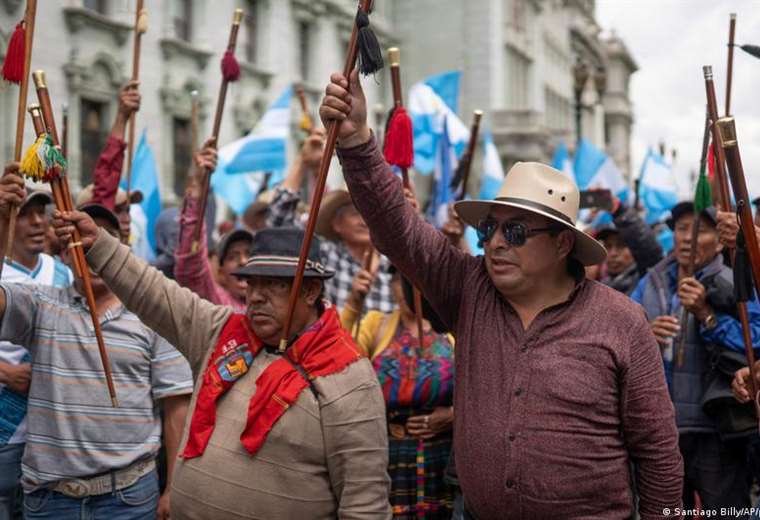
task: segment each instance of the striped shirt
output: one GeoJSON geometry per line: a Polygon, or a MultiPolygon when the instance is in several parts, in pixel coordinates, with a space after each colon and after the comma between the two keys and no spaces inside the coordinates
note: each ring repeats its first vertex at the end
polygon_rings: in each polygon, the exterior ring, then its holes
{"type": "MultiPolygon", "coordinates": [[[[58,259],[45,254],[40,254],[35,268],[31,270],[14,261],[6,261],[2,274],[2,282],[11,283],[31,284],[56,287],[69,287],[72,282],[72,274],[68,267],[58,259]]],[[[18,394],[0,383],[0,445],[25,443],[26,434],[26,420],[27,396],[18,394]]],[[[0,362],[16,365],[30,362],[30,354],[25,347],[15,343],[2,341],[0,345],[0,362]]]]}
{"type": "Polygon", "coordinates": [[[0,339],[12,339],[28,347],[32,364],[32,377],[28,400],[28,425],[26,449],[22,461],[22,484],[27,493],[66,478],[88,477],[129,466],[139,460],[149,460],[155,457],[161,443],[161,423],[157,399],[192,393],[192,378],[189,366],[180,353],[121,305],[106,311],[99,319],[108,352],[120,408],[112,408],[106,386],[91,318],[84,299],[73,288],[59,289],[2,283],[6,296],[6,310],[0,325],[0,339]]]}

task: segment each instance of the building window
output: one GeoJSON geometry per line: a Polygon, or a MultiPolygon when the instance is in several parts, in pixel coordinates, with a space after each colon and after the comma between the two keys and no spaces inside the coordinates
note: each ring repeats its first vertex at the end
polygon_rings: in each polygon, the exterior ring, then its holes
{"type": "Polygon", "coordinates": [[[176,117],[172,119],[173,137],[173,152],[174,174],[174,189],[175,193],[179,198],[183,197],[187,182],[188,175],[192,160],[191,135],[190,120],[176,117]]]}
{"type": "Polygon", "coordinates": [[[174,15],[173,20],[176,38],[189,42],[192,40],[192,21],[193,17],[192,4],[192,0],[175,0],[174,5],[174,15]]]}
{"type": "Polygon", "coordinates": [[[107,15],[107,0],[84,0],[84,6],[85,8],[96,12],[103,15],[107,15]]]}
{"type": "Polygon", "coordinates": [[[311,28],[308,22],[300,21],[298,25],[299,64],[299,70],[301,75],[301,79],[308,82],[310,69],[310,44],[311,28]]]}
{"type": "Polygon", "coordinates": [[[530,80],[531,60],[523,54],[511,46],[507,46],[506,51],[506,59],[507,63],[505,69],[506,101],[505,105],[510,109],[515,110],[526,109],[530,107],[530,80]]]}
{"type": "Polygon", "coordinates": [[[81,133],[80,137],[82,162],[81,181],[83,186],[91,183],[98,158],[104,147],[108,132],[105,119],[106,111],[106,103],[83,99],[81,101],[81,133]]]}
{"type": "Polygon", "coordinates": [[[246,60],[250,63],[257,63],[258,57],[258,45],[257,47],[259,24],[258,25],[259,9],[259,4],[258,0],[247,0],[247,7],[244,19],[245,31],[245,46],[244,51],[246,60]]]}

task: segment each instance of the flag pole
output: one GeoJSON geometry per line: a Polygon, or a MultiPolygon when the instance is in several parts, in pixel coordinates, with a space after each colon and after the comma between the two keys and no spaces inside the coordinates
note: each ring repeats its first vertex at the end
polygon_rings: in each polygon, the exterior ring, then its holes
{"type": "MultiPolygon", "coordinates": [[[[147,12],[144,6],[144,0],[137,0],[134,29],[135,33],[133,47],[132,81],[138,81],[139,77],[141,46],[142,35],[147,31],[147,12]]],[[[126,166],[126,192],[127,200],[130,199],[132,185],[131,184],[132,164],[133,160],[136,122],[136,113],[131,113],[129,120],[127,157],[126,166]]]]}

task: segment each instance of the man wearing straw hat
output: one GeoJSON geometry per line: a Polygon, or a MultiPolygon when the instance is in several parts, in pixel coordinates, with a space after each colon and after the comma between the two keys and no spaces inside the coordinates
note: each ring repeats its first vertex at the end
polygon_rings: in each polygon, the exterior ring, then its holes
{"type": "Polygon", "coordinates": [[[466,223],[476,227],[486,255],[475,258],[453,247],[448,240],[420,217],[404,199],[401,183],[391,172],[366,122],[366,102],[356,73],[349,82],[342,74],[333,74],[320,110],[324,125],[338,124],[338,153],[352,198],[370,228],[373,244],[418,286],[457,337],[454,443],[457,471],[468,511],[474,518],[627,518],[633,514],[632,478],[637,482],[641,519],[669,517],[681,504],[682,466],[672,404],[669,399],[658,347],[643,312],[623,294],[584,278],[583,266],[601,263],[607,254],[601,244],[575,227],[580,195],[575,184],[553,168],[537,163],[518,163],[508,174],[496,200],[459,201],[454,208],[466,223]],[[630,462],[636,465],[634,478],[630,473],[630,462]]]}

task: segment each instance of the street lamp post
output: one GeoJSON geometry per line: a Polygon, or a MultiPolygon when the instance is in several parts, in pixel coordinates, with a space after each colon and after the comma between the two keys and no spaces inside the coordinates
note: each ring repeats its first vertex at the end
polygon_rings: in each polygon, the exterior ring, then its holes
{"type": "Polygon", "coordinates": [[[582,137],[582,98],[585,86],[590,76],[590,72],[586,63],[579,58],[578,57],[573,68],[575,103],[575,115],[576,137],[578,144],[582,137]]]}

